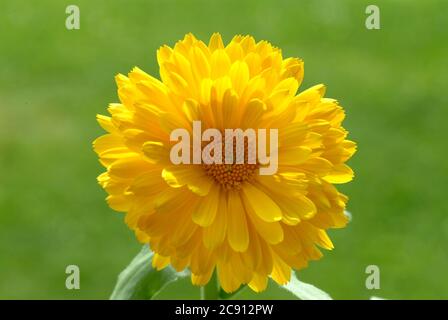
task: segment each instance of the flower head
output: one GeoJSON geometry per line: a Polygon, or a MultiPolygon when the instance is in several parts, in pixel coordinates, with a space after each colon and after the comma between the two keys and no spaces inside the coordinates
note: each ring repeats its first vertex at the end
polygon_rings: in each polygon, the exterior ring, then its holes
{"type": "Polygon", "coordinates": [[[177,270],[190,268],[193,285],[205,285],[216,268],[221,287],[228,292],[235,291],[242,284],[247,284],[257,292],[265,289],[269,277],[281,285],[289,281],[291,270],[307,267],[308,261],[319,259],[322,255],[318,247],[332,249],[333,245],[325,230],[346,226],[347,218],[343,213],[348,198],[337,191],[334,184],[349,182],[354,174],[345,163],[355,152],[356,144],[346,139],[348,132],[341,127],[345,114],[335,99],[324,98],[325,86],[317,85],[297,94],[303,75],[303,61],[296,58],[283,59],[281,50],[264,41],[256,42],[252,36],[235,36],[228,45],[224,45],[220,35],[213,34],[208,45],[189,34],[172,48],[163,45],[157,52],[161,81],[135,67],[127,76],[119,74],[116,78],[120,103],[109,105],[110,117],[98,115],[98,122],[108,133],[95,140],[94,148],[107,171],[97,178],[109,195],[106,199],[112,208],[126,213],[125,221],[141,242],[148,243],[155,254],[152,265],[160,269],[170,264],[177,270]],[[176,141],[172,141],[171,133],[180,127],[193,134],[193,121],[200,121],[203,129],[213,128],[222,133],[227,129],[278,129],[277,170],[271,175],[259,174],[264,165],[258,157],[255,163],[248,163],[248,140],[235,153],[245,151],[243,160],[237,163],[188,163],[174,164],[170,156],[176,141]]]}

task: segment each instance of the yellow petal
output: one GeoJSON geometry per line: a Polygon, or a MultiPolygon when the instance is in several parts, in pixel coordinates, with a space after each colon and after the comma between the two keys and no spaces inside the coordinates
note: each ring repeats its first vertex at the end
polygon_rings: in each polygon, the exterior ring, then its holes
{"type": "Polygon", "coordinates": [[[249,80],[249,69],[247,65],[244,61],[237,61],[235,62],[234,62],[230,69],[230,76],[232,83],[233,87],[238,94],[241,95],[247,84],[249,80]]]}
{"type": "Polygon", "coordinates": [[[203,227],[210,226],[214,220],[217,213],[221,190],[218,185],[213,185],[207,195],[201,199],[198,205],[193,212],[192,218],[195,223],[203,227]]]}
{"type": "Polygon", "coordinates": [[[145,143],[144,142],[142,149],[142,150],[149,162],[156,164],[157,163],[169,163],[169,154],[170,150],[161,142],[155,141],[149,141],[145,143]]]}
{"type": "Polygon", "coordinates": [[[193,285],[200,286],[204,286],[209,282],[214,270],[215,269],[211,269],[211,271],[207,273],[201,274],[196,274],[192,273],[191,276],[191,280],[193,285]]]}
{"type": "Polygon", "coordinates": [[[192,68],[196,75],[197,79],[198,80],[202,80],[201,79],[210,77],[210,65],[208,60],[206,56],[200,48],[196,47],[193,50],[192,68]]]}
{"type": "Polygon", "coordinates": [[[222,113],[223,111],[222,117],[223,125],[227,128],[234,128],[238,126],[239,121],[240,117],[238,105],[238,98],[232,90],[227,90],[224,94],[222,105],[222,113]]]}
{"type": "Polygon", "coordinates": [[[271,222],[280,221],[282,217],[281,211],[277,204],[265,193],[261,190],[251,184],[245,184],[242,190],[244,195],[245,203],[252,209],[254,213],[264,221],[271,222]]]}
{"type": "Polygon", "coordinates": [[[225,51],[221,49],[217,49],[219,50],[214,51],[211,57],[211,75],[212,79],[215,79],[223,76],[227,74],[229,69],[230,69],[231,63],[230,59],[229,58],[225,51]]]}
{"type": "Polygon", "coordinates": [[[297,58],[290,58],[283,60],[282,65],[283,73],[282,71],[281,78],[285,78],[292,77],[296,79],[299,85],[300,85],[303,79],[304,73],[304,62],[301,60],[297,58]]]}
{"type": "Polygon", "coordinates": [[[152,265],[155,269],[159,271],[166,267],[169,263],[171,258],[162,256],[156,253],[155,253],[152,260],[152,265]]]}
{"type": "Polygon", "coordinates": [[[255,128],[258,126],[261,119],[266,110],[266,106],[265,105],[261,100],[257,99],[252,99],[246,106],[246,108],[241,122],[242,128],[243,129],[251,128],[255,128]]]}
{"type": "Polygon", "coordinates": [[[228,194],[228,221],[227,236],[229,243],[233,250],[239,252],[243,252],[247,250],[249,243],[249,232],[247,226],[246,213],[242,202],[238,192],[230,191],[228,194]]]}
{"type": "Polygon", "coordinates": [[[282,212],[283,217],[282,221],[290,225],[294,225],[298,223],[302,220],[307,220],[312,218],[316,214],[317,210],[315,205],[311,200],[301,193],[300,189],[296,188],[293,184],[289,185],[285,185],[285,183],[273,182],[273,179],[259,177],[258,181],[271,193],[271,197],[275,198],[282,212]]]}
{"type": "Polygon", "coordinates": [[[168,95],[168,89],[166,85],[157,79],[152,77],[141,81],[136,84],[137,88],[141,91],[145,98],[145,102],[156,106],[161,109],[166,111],[174,109],[168,95]]]}
{"type": "Polygon", "coordinates": [[[121,148],[125,147],[123,143],[123,139],[118,135],[114,134],[108,134],[101,136],[94,141],[93,143],[94,151],[99,155],[102,153],[111,149],[121,148]]]}
{"type": "Polygon", "coordinates": [[[131,206],[131,202],[130,202],[128,197],[124,195],[111,195],[106,198],[106,199],[109,206],[114,210],[122,212],[125,212],[129,210],[131,206]]]}
{"type": "Polygon", "coordinates": [[[232,62],[235,61],[243,59],[244,53],[243,49],[239,43],[234,41],[232,41],[226,46],[225,50],[232,62]]]}
{"type": "Polygon", "coordinates": [[[248,53],[244,59],[249,68],[251,78],[252,77],[259,73],[261,68],[261,59],[259,55],[252,52],[248,53]]]}
{"type": "Polygon", "coordinates": [[[130,179],[135,177],[148,171],[152,169],[151,164],[146,161],[141,157],[132,157],[120,159],[116,161],[109,167],[108,171],[110,176],[114,176],[120,178],[130,179]]]}
{"type": "Polygon", "coordinates": [[[234,272],[238,272],[238,270],[232,270],[232,265],[229,263],[219,263],[217,267],[217,272],[220,284],[223,289],[224,290],[228,293],[234,292],[235,291],[239,288],[241,284],[237,279],[234,274],[234,272]]]}
{"type": "Polygon", "coordinates": [[[272,279],[281,285],[285,285],[290,280],[291,274],[291,267],[287,264],[278,256],[274,253],[273,256],[273,269],[271,275],[272,279]]]}
{"type": "Polygon", "coordinates": [[[309,131],[308,125],[304,123],[298,124],[294,123],[284,127],[279,130],[279,147],[288,146],[296,146],[301,144],[301,143],[306,137],[309,131]]]}
{"type": "Polygon", "coordinates": [[[234,271],[234,275],[237,279],[239,283],[249,283],[251,280],[253,272],[253,269],[249,268],[244,262],[244,261],[239,253],[232,252],[229,262],[233,271],[234,271]]]}
{"type": "Polygon", "coordinates": [[[116,132],[117,130],[117,128],[113,125],[112,120],[111,118],[106,116],[100,115],[99,114],[96,116],[98,122],[103,129],[110,133],[116,132]]]}
{"type": "Polygon", "coordinates": [[[253,209],[249,206],[245,199],[245,207],[249,217],[255,229],[262,239],[267,242],[271,244],[275,244],[280,243],[283,239],[283,231],[281,227],[279,222],[267,222],[261,219],[254,213],[253,209]]]}
{"type": "Polygon", "coordinates": [[[172,54],[172,50],[169,46],[165,45],[164,45],[157,50],[157,58],[159,66],[170,60],[172,54]]]}
{"type": "Polygon", "coordinates": [[[299,146],[298,147],[286,148],[284,148],[280,149],[278,157],[279,157],[279,164],[282,165],[292,165],[290,166],[298,165],[306,161],[310,156],[312,152],[312,149],[307,147],[299,146]]]}
{"type": "Polygon", "coordinates": [[[209,192],[213,184],[213,180],[209,176],[205,175],[204,170],[196,165],[172,165],[164,168],[162,172],[162,177],[171,187],[178,188],[182,186],[187,185],[190,190],[197,194],[201,196],[206,196],[209,192]]]}
{"type": "Polygon", "coordinates": [[[215,218],[213,222],[210,226],[203,229],[203,242],[206,248],[210,249],[215,248],[219,245],[224,241],[227,229],[227,203],[224,192],[220,192],[220,199],[219,204],[218,211],[215,218]]]}
{"type": "Polygon", "coordinates": [[[251,289],[256,292],[260,292],[265,290],[267,286],[268,279],[267,276],[255,273],[250,283],[248,284],[251,289]]]}
{"type": "Polygon", "coordinates": [[[199,237],[194,239],[197,241],[194,250],[189,252],[189,255],[191,255],[190,265],[190,269],[193,274],[207,274],[212,271],[216,264],[216,250],[210,250],[204,247],[200,240],[202,235],[199,231],[199,237]]]}
{"type": "Polygon", "coordinates": [[[220,34],[218,33],[214,33],[211,37],[210,39],[209,46],[208,46],[211,52],[213,52],[220,49],[224,49],[224,45],[220,34]]]}
{"type": "Polygon", "coordinates": [[[341,164],[334,166],[332,171],[327,175],[323,178],[327,182],[336,184],[350,182],[353,178],[354,174],[351,168],[345,164],[341,164]]]}

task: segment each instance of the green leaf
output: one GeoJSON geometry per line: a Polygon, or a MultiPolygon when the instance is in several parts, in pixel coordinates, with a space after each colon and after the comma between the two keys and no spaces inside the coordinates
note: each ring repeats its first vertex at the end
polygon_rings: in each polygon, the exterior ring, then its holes
{"type": "Polygon", "coordinates": [[[153,253],[146,244],[140,252],[120,274],[112,294],[110,297],[111,300],[152,299],[155,295],[169,284],[179,279],[188,276],[187,272],[178,273],[170,266],[158,271],[152,267],[151,260],[153,256],[153,253]]]}
{"type": "Polygon", "coordinates": [[[234,299],[234,297],[240,295],[240,291],[247,290],[247,285],[243,285],[235,291],[231,293],[228,293],[223,290],[225,289],[220,288],[219,293],[219,299],[225,300],[230,299],[234,299]]]}
{"type": "Polygon", "coordinates": [[[267,288],[263,291],[259,293],[255,292],[246,285],[237,292],[233,294],[227,294],[226,299],[235,300],[297,300],[297,297],[290,292],[284,289],[280,286],[270,279],[267,288]]]}
{"type": "Polygon", "coordinates": [[[227,296],[228,299],[241,300],[309,300],[333,300],[328,294],[312,285],[299,281],[293,272],[291,275],[291,279],[289,283],[283,286],[279,285],[270,279],[268,285],[267,289],[259,293],[256,293],[246,286],[235,293],[227,296]]]}
{"type": "Polygon", "coordinates": [[[191,284],[191,280],[188,276],[183,278],[176,280],[178,281],[171,282],[151,298],[154,300],[201,300],[200,287],[191,284]]]}
{"type": "Polygon", "coordinates": [[[294,272],[291,274],[291,278],[290,282],[283,286],[282,287],[293,294],[298,298],[302,300],[333,300],[327,293],[316,287],[310,284],[305,283],[298,280],[294,272]]]}

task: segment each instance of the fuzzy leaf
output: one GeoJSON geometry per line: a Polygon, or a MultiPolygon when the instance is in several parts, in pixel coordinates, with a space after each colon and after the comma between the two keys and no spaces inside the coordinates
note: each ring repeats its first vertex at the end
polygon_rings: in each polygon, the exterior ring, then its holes
{"type": "Polygon", "coordinates": [[[176,272],[173,268],[169,266],[159,271],[153,268],[151,262],[153,255],[153,253],[146,244],[140,252],[120,274],[112,294],[110,297],[111,300],[129,300],[133,299],[140,300],[145,300],[152,299],[157,293],[165,288],[169,284],[188,275],[188,272],[176,272]]]}
{"type": "Polygon", "coordinates": [[[333,300],[327,293],[316,287],[310,284],[302,282],[298,280],[294,273],[292,273],[290,282],[283,286],[282,287],[294,295],[301,300],[333,300]]]}

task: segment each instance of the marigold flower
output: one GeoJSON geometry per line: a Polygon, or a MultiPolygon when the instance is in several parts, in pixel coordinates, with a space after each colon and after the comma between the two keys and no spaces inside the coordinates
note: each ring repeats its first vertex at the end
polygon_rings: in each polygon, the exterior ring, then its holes
{"type": "Polygon", "coordinates": [[[341,125],[345,115],[335,99],[324,98],[325,86],[317,85],[297,94],[304,72],[302,60],[295,58],[283,59],[281,50],[264,41],[256,42],[252,36],[235,36],[226,47],[219,34],[214,33],[208,45],[189,34],[172,48],[163,45],[157,52],[161,81],[135,67],[127,76],[119,74],[116,78],[120,103],[108,106],[110,117],[97,115],[99,123],[108,133],[95,140],[94,148],[107,171],[98,177],[99,184],[108,192],[107,201],[111,208],[126,213],[125,221],[142,243],[148,243],[155,254],[152,265],[160,269],[170,264],[177,270],[190,269],[193,285],[205,285],[216,268],[220,284],[226,292],[233,292],[246,283],[256,292],[266,289],[268,276],[281,285],[289,281],[292,268],[298,270],[306,267],[309,261],[318,259],[323,255],[317,246],[330,250],[334,247],[326,233],[326,229],[344,227],[348,221],[344,213],[347,197],[336,190],[335,185],[352,180],[353,172],[345,163],[356,151],[355,143],[346,139],[348,133],[341,125]],[[204,127],[222,130],[229,128],[278,128],[278,171],[272,175],[259,175],[256,164],[173,164],[170,160],[170,149],[176,143],[170,140],[170,133],[177,128],[192,130],[192,121],[201,121],[204,127]]]}

